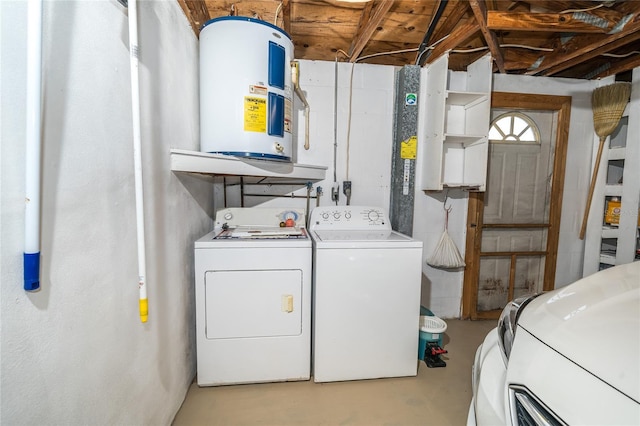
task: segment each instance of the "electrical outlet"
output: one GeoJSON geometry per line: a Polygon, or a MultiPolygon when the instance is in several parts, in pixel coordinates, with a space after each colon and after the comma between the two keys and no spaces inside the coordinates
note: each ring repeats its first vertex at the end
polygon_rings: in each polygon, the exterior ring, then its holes
{"type": "Polygon", "coordinates": [[[331,191],[331,199],[332,201],[337,203],[339,199],[339,184],[334,184],[331,191]]]}
{"type": "Polygon", "coordinates": [[[343,193],[347,196],[349,196],[351,191],[351,181],[343,181],[343,193]]]}

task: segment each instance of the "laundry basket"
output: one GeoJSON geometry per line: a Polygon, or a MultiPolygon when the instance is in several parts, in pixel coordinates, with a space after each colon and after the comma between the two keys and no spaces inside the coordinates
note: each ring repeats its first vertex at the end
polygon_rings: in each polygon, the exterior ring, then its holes
{"type": "Polygon", "coordinates": [[[439,347],[443,347],[443,333],[447,330],[447,325],[445,321],[434,315],[420,315],[419,340],[419,344],[418,357],[420,360],[424,360],[424,355],[428,342],[437,342],[439,347]]]}

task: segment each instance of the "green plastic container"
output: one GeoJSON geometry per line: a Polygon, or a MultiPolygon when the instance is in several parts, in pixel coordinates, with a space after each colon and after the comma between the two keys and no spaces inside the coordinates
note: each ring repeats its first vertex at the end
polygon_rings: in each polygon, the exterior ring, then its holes
{"type": "Polygon", "coordinates": [[[421,306],[420,314],[421,312],[420,323],[418,357],[420,360],[424,360],[424,354],[428,343],[433,342],[437,342],[438,346],[443,347],[443,335],[447,327],[446,322],[433,314],[430,310],[421,306]]]}

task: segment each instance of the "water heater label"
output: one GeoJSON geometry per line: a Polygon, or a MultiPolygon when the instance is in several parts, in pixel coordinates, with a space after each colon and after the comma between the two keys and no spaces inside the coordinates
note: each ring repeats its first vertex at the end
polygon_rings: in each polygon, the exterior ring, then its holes
{"type": "Polygon", "coordinates": [[[264,98],[245,96],[244,101],[244,131],[259,132],[264,133],[266,132],[267,116],[267,108],[266,99],[264,98]]]}
{"type": "Polygon", "coordinates": [[[285,97],[284,128],[285,132],[291,133],[292,131],[292,120],[291,116],[292,114],[292,103],[290,99],[286,98],[285,97]]]}
{"type": "Polygon", "coordinates": [[[256,95],[262,95],[266,96],[268,92],[268,91],[267,87],[258,85],[250,85],[250,86],[249,90],[251,94],[256,95]]]}

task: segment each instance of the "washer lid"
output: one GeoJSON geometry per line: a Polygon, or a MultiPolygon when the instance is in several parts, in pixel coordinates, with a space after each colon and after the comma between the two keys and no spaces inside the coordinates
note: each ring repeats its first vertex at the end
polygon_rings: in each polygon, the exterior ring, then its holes
{"type": "Polygon", "coordinates": [[[370,230],[319,230],[310,232],[316,249],[337,249],[341,250],[348,249],[418,249],[422,250],[423,245],[422,241],[414,239],[396,231],[370,230]]]}
{"type": "Polygon", "coordinates": [[[319,242],[341,242],[339,241],[350,242],[406,242],[415,241],[410,237],[391,230],[319,230],[313,232],[314,239],[319,242]]]}

